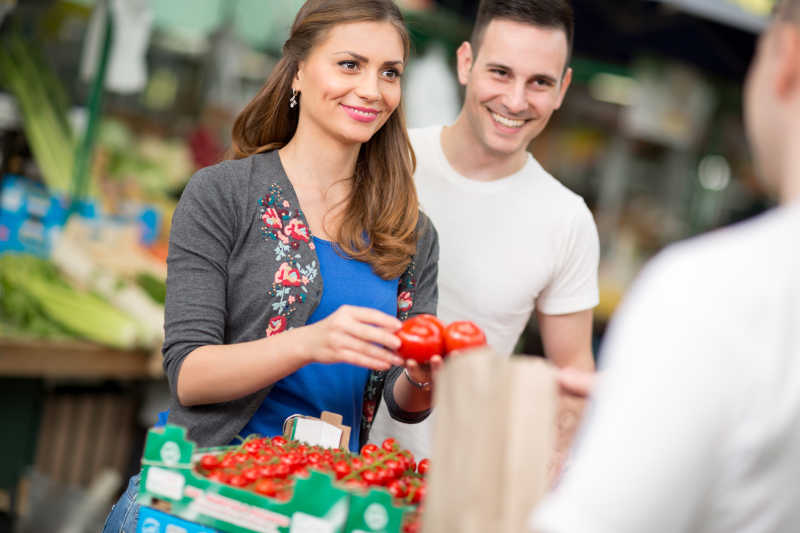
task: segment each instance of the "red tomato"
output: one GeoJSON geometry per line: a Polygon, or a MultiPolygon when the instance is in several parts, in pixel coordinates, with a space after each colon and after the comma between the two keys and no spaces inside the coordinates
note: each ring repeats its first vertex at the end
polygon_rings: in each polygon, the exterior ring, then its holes
{"type": "Polygon", "coordinates": [[[237,474],[228,479],[227,484],[236,487],[243,487],[249,484],[251,482],[242,475],[237,474]]]}
{"type": "Polygon", "coordinates": [[[402,498],[406,496],[408,492],[408,488],[406,484],[400,480],[394,480],[387,487],[389,492],[396,498],[402,498]]]}
{"type": "Polygon", "coordinates": [[[258,467],[251,467],[243,471],[242,476],[249,482],[253,482],[261,477],[261,469],[258,467]]]}
{"type": "Polygon", "coordinates": [[[274,476],[278,478],[286,478],[290,473],[290,467],[287,465],[282,463],[277,465],[276,464],[274,476]]]}
{"type": "Polygon", "coordinates": [[[425,497],[426,488],[425,485],[420,485],[422,486],[417,487],[412,496],[412,503],[420,503],[425,497]]]}
{"type": "Polygon", "coordinates": [[[381,446],[385,451],[390,452],[394,451],[396,445],[395,444],[395,439],[391,438],[386,438],[383,442],[381,446]]]}
{"type": "Polygon", "coordinates": [[[312,465],[316,465],[319,464],[322,459],[322,455],[316,452],[311,452],[313,453],[308,454],[307,459],[308,464],[312,465]]]}
{"type": "Polygon", "coordinates": [[[432,315],[417,315],[403,322],[401,329],[396,332],[396,336],[402,341],[397,354],[406,359],[412,359],[420,363],[426,363],[435,355],[444,355],[444,348],[443,327],[440,321],[432,315]]]}
{"type": "Polygon", "coordinates": [[[484,332],[476,325],[470,321],[456,321],[448,325],[444,331],[444,340],[446,353],[486,345],[486,338],[484,332]]]}
{"type": "Polygon", "coordinates": [[[351,467],[344,461],[339,461],[333,464],[333,468],[337,479],[341,479],[346,476],[351,472],[351,467]]]}
{"type": "Polygon", "coordinates": [[[277,492],[277,488],[275,482],[271,479],[261,479],[255,484],[254,488],[255,492],[270,497],[274,497],[277,492]]]}
{"type": "Polygon", "coordinates": [[[281,436],[275,436],[271,438],[271,443],[275,446],[281,447],[285,446],[287,442],[285,438],[281,436]]]}
{"type": "Polygon", "coordinates": [[[430,465],[430,463],[429,459],[425,458],[420,461],[417,467],[417,470],[421,475],[425,475],[429,469],[430,465]]]}
{"type": "Polygon", "coordinates": [[[208,479],[222,483],[227,483],[230,476],[225,472],[221,469],[217,469],[210,472],[207,476],[208,479]]]}
{"type": "Polygon", "coordinates": [[[362,479],[369,485],[375,485],[380,484],[381,481],[375,471],[371,470],[367,470],[361,473],[362,479]]]}
{"type": "Polygon", "coordinates": [[[207,454],[201,458],[200,463],[203,468],[207,470],[212,470],[216,468],[221,464],[217,456],[211,454],[207,454]]]}
{"type": "Polygon", "coordinates": [[[253,455],[257,455],[262,445],[259,440],[255,440],[245,443],[244,447],[248,453],[253,455]]]}
{"type": "Polygon", "coordinates": [[[384,464],[385,467],[392,477],[398,477],[405,470],[401,462],[392,459],[388,459],[384,464]]]}
{"type": "Polygon", "coordinates": [[[364,445],[361,450],[361,455],[364,456],[369,456],[375,453],[378,449],[378,447],[374,444],[370,443],[364,445]]]}

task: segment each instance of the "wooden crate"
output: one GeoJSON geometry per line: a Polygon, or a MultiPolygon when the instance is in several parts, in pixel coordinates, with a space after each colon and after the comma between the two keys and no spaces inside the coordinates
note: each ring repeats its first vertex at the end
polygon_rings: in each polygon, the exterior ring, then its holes
{"type": "Polygon", "coordinates": [[[86,487],[104,468],[110,468],[124,476],[129,472],[134,445],[139,446],[137,431],[136,416],[139,401],[127,393],[89,390],[77,391],[73,390],[63,391],[55,390],[47,393],[44,402],[40,428],[38,434],[34,468],[54,481],[66,485],[86,487]]]}

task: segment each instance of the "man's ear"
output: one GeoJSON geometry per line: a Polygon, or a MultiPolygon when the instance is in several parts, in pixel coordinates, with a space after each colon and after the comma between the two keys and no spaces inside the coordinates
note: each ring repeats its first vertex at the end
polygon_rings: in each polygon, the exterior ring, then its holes
{"type": "Polygon", "coordinates": [[[557,104],[555,109],[560,109],[568,89],[572,81],[573,71],[571,67],[568,67],[565,72],[562,78],[561,82],[561,86],[559,89],[559,94],[557,104]]]}
{"type": "Polygon", "coordinates": [[[775,51],[777,64],[775,80],[775,90],[779,98],[788,99],[800,96],[800,28],[793,24],[785,24],[777,30],[775,51]]]}
{"type": "Polygon", "coordinates": [[[457,50],[457,70],[459,82],[463,85],[466,85],[469,79],[469,75],[473,64],[473,53],[471,44],[466,41],[461,44],[457,50]]]}

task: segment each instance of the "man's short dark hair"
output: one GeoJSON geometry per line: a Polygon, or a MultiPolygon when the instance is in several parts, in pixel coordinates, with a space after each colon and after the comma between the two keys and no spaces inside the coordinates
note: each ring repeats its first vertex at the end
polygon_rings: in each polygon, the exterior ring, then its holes
{"type": "Polygon", "coordinates": [[[569,0],[481,0],[470,40],[474,55],[477,56],[484,33],[490,22],[495,19],[504,19],[546,28],[551,28],[563,30],[567,38],[568,50],[567,60],[571,56],[574,32],[574,15],[569,0]]]}
{"type": "Polygon", "coordinates": [[[779,18],[797,23],[800,23],[800,0],[782,0],[777,3],[775,7],[779,18]]]}

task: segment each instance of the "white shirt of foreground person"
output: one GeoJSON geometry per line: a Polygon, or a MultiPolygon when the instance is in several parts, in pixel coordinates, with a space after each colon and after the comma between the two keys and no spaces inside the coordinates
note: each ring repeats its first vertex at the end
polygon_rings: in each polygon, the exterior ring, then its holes
{"type": "Polygon", "coordinates": [[[689,532],[718,533],[795,532],[800,530],[800,245],[800,204],[796,202],[750,221],[668,248],[645,269],[613,321],[600,355],[605,368],[578,440],[572,464],[556,491],[543,502],[530,524],[539,533],[666,533],[689,532]]]}
{"type": "MultiPolygon", "coordinates": [[[[567,314],[593,308],[598,302],[597,272],[599,252],[598,234],[592,214],[581,197],[567,188],[545,170],[530,154],[524,167],[508,177],[487,182],[464,178],[449,165],[441,144],[442,125],[410,130],[409,135],[418,160],[415,178],[421,208],[433,221],[439,236],[438,315],[446,324],[458,320],[472,320],[484,330],[489,345],[500,355],[510,355],[534,310],[551,315],[567,314]]],[[[417,424],[403,424],[392,419],[382,401],[370,434],[370,441],[379,444],[385,437],[392,437],[418,457],[429,457],[432,449],[432,428],[435,411],[425,420],[417,424]]]]}

